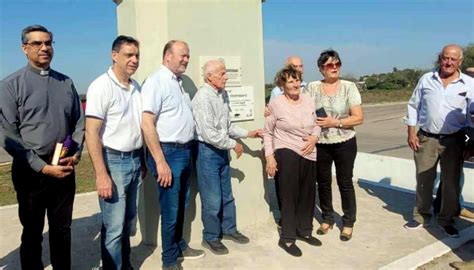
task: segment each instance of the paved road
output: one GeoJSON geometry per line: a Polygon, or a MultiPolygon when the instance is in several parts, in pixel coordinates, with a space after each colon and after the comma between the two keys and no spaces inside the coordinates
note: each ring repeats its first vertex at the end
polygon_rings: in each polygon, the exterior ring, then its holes
{"type": "MultiPolygon", "coordinates": [[[[440,241],[446,242],[444,234],[438,226],[431,226],[428,230],[408,231],[402,227],[406,219],[411,215],[414,198],[413,194],[383,188],[359,181],[354,183],[358,206],[358,215],[353,239],[348,242],[339,241],[341,207],[339,193],[334,180],[333,182],[333,193],[334,207],[338,213],[336,226],[327,235],[317,236],[324,244],[320,247],[314,247],[298,241],[297,243],[303,252],[303,256],[297,259],[287,254],[277,246],[278,236],[276,225],[271,219],[266,223],[239,228],[242,233],[249,236],[251,240],[249,244],[241,245],[224,240],[230,251],[229,255],[221,256],[215,255],[206,250],[206,256],[199,260],[185,260],[183,264],[185,269],[270,269],[274,270],[299,269],[377,269],[440,241]]],[[[75,201],[72,228],[72,269],[90,269],[99,265],[100,257],[100,215],[97,194],[90,193],[76,196],[75,201]]],[[[0,269],[11,270],[20,270],[19,251],[21,232],[21,224],[18,219],[18,206],[0,207],[0,269]]],[[[136,226],[139,232],[131,239],[132,249],[131,261],[135,269],[151,270],[160,269],[161,263],[161,247],[154,247],[141,242],[140,226],[136,226]]],[[[47,224],[45,224],[43,247],[43,257],[46,269],[51,269],[48,243],[47,224]]],[[[200,248],[201,239],[197,233],[194,237],[185,236],[192,248],[200,248]]],[[[474,224],[470,220],[459,220],[458,227],[460,231],[474,224]]],[[[396,269],[410,269],[420,263],[416,260],[410,260],[408,265],[396,269]]],[[[423,255],[432,257],[439,256],[438,249],[429,248],[429,253],[423,255]]],[[[201,222],[199,217],[188,213],[188,222],[201,222]]],[[[461,233],[460,241],[467,241],[472,234],[461,233]]],[[[453,260],[469,259],[470,258],[453,256],[453,260]]],[[[445,269],[450,269],[446,261],[443,265],[445,269]]],[[[317,219],[321,218],[317,209],[317,219]]],[[[314,219],[314,227],[319,224],[314,219]]],[[[453,255],[459,255],[456,250],[453,255]]],[[[241,200],[247,198],[236,198],[241,200]]]]}
{"type": "Polygon", "coordinates": [[[406,113],[406,103],[399,103],[395,104],[375,105],[364,106],[364,113],[365,117],[364,122],[361,126],[356,127],[358,144],[358,151],[363,152],[408,159],[412,159],[413,155],[411,150],[407,144],[407,139],[406,126],[402,120],[406,113]]]}
{"type": "MultiPolygon", "coordinates": [[[[410,159],[412,158],[412,152],[408,147],[406,141],[406,126],[403,124],[402,119],[406,112],[406,104],[384,104],[382,105],[370,105],[364,106],[365,120],[363,124],[356,128],[359,151],[364,152],[410,159]]],[[[11,157],[2,149],[0,147],[0,163],[11,161],[11,157]]]]}

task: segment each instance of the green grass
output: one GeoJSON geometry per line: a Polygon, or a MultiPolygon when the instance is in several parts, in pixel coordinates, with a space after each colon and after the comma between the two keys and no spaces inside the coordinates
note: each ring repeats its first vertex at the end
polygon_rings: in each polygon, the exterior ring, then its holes
{"type": "Polygon", "coordinates": [[[3,165],[1,166],[0,167],[0,206],[9,205],[17,203],[16,199],[16,195],[11,178],[11,165],[3,165]]]}
{"type": "MultiPolygon", "coordinates": [[[[76,169],[76,193],[83,193],[85,192],[96,191],[94,173],[90,159],[87,153],[82,155],[81,161],[78,165],[76,169]]],[[[11,178],[11,164],[0,165],[0,206],[10,205],[17,204],[16,195],[11,178]]]]}
{"type": "Polygon", "coordinates": [[[77,167],[76,174],[76,193],[81,193],[94,191],[96,190],[95,177],[93,167],[88,153],[83,153],[82,156],[81,160],[77,167]]]}

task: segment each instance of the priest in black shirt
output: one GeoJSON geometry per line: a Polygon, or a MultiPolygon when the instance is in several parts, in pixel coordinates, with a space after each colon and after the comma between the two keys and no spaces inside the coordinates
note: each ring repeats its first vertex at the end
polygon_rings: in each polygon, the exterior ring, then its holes
{"type": "Polygon", "coordinates": [[[71,234],[70,229],[75,191],[75,183],[74,166],[78,163],[84,138],[84,120],[79,97],[70,78],[50,68],[53,55],[53,35],[45,27],[38,25],[31,25],[22,30],[22,48],[29,62],[25,67],[6,77],[0,83],[0,145],[13,157],[12,172],[12,179],[16,190],[19,209],[19,217],[23,228],[20,251],[22,269],[43,269],[42,257],[42,235],[44,224],[44,217],[47,212],[49,227],[50,259],[53,269],[71,269],[71,234]],[[56,144],[64,142],[66,138],[73,139],[66,156],[60,159],[58,165],[52,165],[51,162],[56,144]]]}

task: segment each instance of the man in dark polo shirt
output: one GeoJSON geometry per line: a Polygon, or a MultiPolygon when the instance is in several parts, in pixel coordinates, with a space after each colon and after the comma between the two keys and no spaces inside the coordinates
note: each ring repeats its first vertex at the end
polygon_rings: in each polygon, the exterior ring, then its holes
{"type": "Polygon", "coordinates": [[[48,221],[51,265],[55,269],[71,269],[71,234],[70,229],[75,191],[74,166],[78,163],[84,137],[84,122],[79,97],[70,78],[51,69],[50,65],[53,55],[53,35],[45,27],[38,25],[31,25],[22,30],[22,48],[29,62],[25,67],[6,77],[0,83],[0,145],[13,157],[12,178],[17,194],[19,209],[19,217],[23,228],[20,251],[22,269],[43,269],[42,257],[42,233],[44,225],[44,216],[47,211],[48,221]],[[73,140],[67,155],[60,159],[58,165],[51,165],[52,158],[56,143],[65,141],[68,136],[73,140]]]}

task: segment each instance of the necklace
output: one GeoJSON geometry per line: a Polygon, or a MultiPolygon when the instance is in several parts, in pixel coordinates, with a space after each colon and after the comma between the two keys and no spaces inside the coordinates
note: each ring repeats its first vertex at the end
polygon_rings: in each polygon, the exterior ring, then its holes
{"type": "Polygon", "coordinates": [[[327,90],[326,90],[330,84],[327,84],[323,82],[321,84],[321,91],[323,95],[329,102],[330,103],[334,103],[334,102],[336,99],[337,94],[337,90],[339,87],[339,80],[335,83],[334,84],[334,90],[331,92],[334,92],[333,95],[329,95],[327,90]]]}
{"type": "Polygon", "coordinates": [[[329,102],[330,103],[335,103],[333,102],[337,99],[335,98],[337,97],[333,96],[324,95],[325,97],[329,102]]]}

